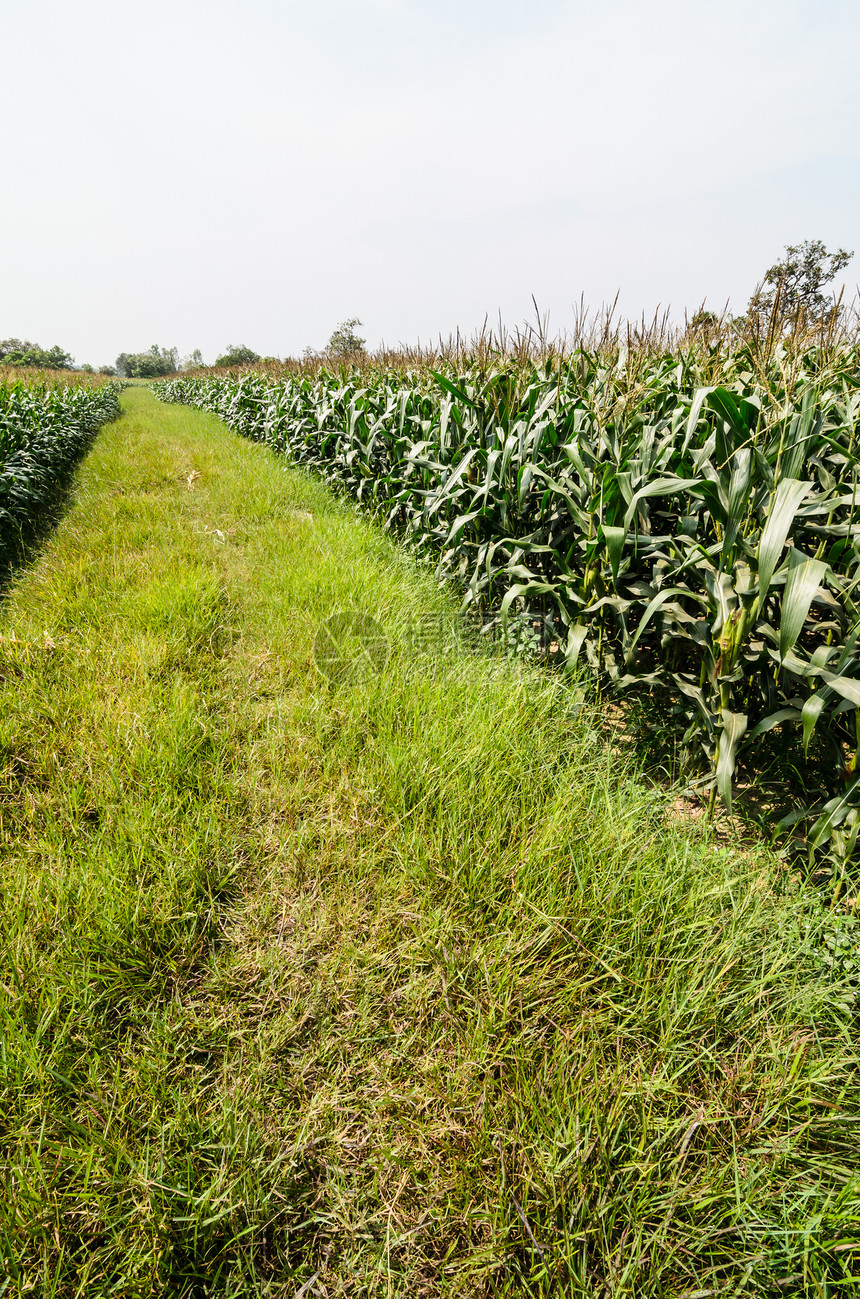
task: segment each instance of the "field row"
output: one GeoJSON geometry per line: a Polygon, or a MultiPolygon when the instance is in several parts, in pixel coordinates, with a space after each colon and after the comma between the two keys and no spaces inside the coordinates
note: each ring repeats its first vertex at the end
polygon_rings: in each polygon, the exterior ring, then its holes
{"type": "Polygon", "coordinates": [[[463,371],[328,373],[276,380],[260,375],[186,378],[158,385],[159,396],[216,412],[236,431],[269,444],[373,509],[420,551],[432,553],[440,576],[460,583],[467,607],[491,610],[506,633],[544,623],[556,657],[571,667],[585,660],[612,689],[640,688],[659,699],[673,735],[702,786],[730,806],[739,773],[754,774],[777,747],[803,775],[805,793],[778,810],[785,828],[806,825],[805,847],[843,864],[855,851],[860,814],[855,777],[860,688],[857,587],[860,571],[856,430],[860,401],[860,358],[855,348],[827,357],[814,350],[794,356],[779,348],[766,364],[746,350],[722,359],[718,376],[694,354],[635,360],[635,375],[622,354],[587,353],[528,368],[500,364],[463,371]]]}
{"type": "Polygon", "coordinates": [[[24,531],[39,521],[39,516],[60,490],[70,471],[100,426],[119,415],[118,385],[89,380],[77,383],[9,382],[0,377],[0,563],[7,562],[18,552],[24,531]]]}

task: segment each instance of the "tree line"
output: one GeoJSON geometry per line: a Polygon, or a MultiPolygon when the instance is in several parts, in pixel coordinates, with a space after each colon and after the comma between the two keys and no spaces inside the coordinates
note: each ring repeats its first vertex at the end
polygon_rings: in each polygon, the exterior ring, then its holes
{"type": "Polygon", "coordinates": [[[33,368],[57,370],[74,368],[73,358],[57,345],[47,349],[29,341],[13,338],[0,340],[0,365],[24,368],[33,368]]]}

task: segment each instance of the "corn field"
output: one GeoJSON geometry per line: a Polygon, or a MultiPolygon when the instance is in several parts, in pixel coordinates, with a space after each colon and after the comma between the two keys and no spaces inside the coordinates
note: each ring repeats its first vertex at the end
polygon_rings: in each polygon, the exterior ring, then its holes
{"type": "Polygon", "coordinates": [[[293,374],[183,378],[157,385],[160,397],[216,412],[236,431],[288,455],[372,510],[461,588],[465,609],[492,611],[500,625],[539,619],[552,629],[553,658],[570,669],[586,664],[607,690],[645,692],[657,701],[700,788],[729,807],[742,779],[747,784],[775,752],[789,755],[806,795],[769,814],[778,831],[792,834],[794,847],[842,868],[856,853],[860,821],[858,765],[860,524],[857,437],[860,408],[860,349],[852,345],[799,349],[777,342],[767,354],[746,345],[732,351],[704,346],[656,356],[616,346],[514,364],[502,358],[468,365],[293,374]]]}
{"type": "Polygon", "coordinates": [[[97,380],[46,382],[40,379],[11,382],[0,374],[0,561],[8,561],[18,548],[23,529],[38,522],[40,513],[52,500],[67,478],[70,471],[99,427],[119,414],[118,385],[97,380]]]}

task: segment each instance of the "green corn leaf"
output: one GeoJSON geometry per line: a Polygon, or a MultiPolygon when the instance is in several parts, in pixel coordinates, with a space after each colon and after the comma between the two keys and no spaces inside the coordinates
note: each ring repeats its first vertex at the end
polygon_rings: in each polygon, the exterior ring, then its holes
{"type": "Polygon", "coordinates": [[[625,527],[603,526],[602,531],[609,555],[613,584],[617,583],[618,573],[624,545],[627,534],[625,527]]]}
{"type": "Polygon", "coordinates": [[[533,470],[534,475],[544,481],[553,493],[561,497],[567,505],[572,518],[583,531],[587,531],[589,524],[589,516],[574,499],[571,494],[558,480],[553,478],[545,472],[535,466],[533,470]]]}
{"type": "Polygon", "coordinates": [[[464,475],[475,456],[476,452],[472,448],[463,458],[457,467],[440,485],[436,491],[435,498],[429,506],[426,517],[430,517],[435,513],[446,498],[450,497],[455,486],[462,481],[464,475]]]}
{"type": "Polygon", "coordinates": [[[716,775],[718,792],[730,813],[732,808],[732,785],[738,747],[747,729],[748,719],[746,714],[736,712],[724,707],[721,711],[722,729],[718,739],[718,754],[716,775]]]}
{"type": "Polygon", "coordinates": [[[705,597],[685,587],[670,587],[662,589],[650,600],[643,613],[626,655],[626,662],[629,663],[635,650],[636,646],[652,617],[666,602],[675,596],[682,596],[686,598],[695,600],[707,607],[707,601],[705,597]]]}
{"type": "Polygon", "coordinates": [[[774,491],[775,481],[774,472],[766,457],[757,445],[753,450],[754,461],[758,472],[758,477],[763,483],[769,492],[774,491]]]}
{"type": "Polygon", "coordinates": [[[581,623],[571,624],[569,629],[565,654],[565,668],[571,672],[576,666],[581,648],[588,634],[588,629],[586,625],[581,623]]]}
{"type": "Polygon", "coordinates": [[[758,547],[758,569],[759,591],[756,613],[760,613],[767,597],[771,581],[799,506],[813,486],[811,482],[784,478],[779,483],[771,499],[770,507],[758,547]]]}
{"type": "Polygon", "coordinates": [[[702,408],[709,395],[714,391],[711,387],[696,389],[686,421],[684,437],[680,448],[681,454],[685,455],[695,435],[701,413],[702,408]]]}
{"type": "Polygon", "coordinates": [[[845,670],[854,654],[857,641],[860,636],[860,624],[853,629],[846,639],[844,646],[841,648],[837,665],[837,670],[840,672],[845,670]]]}
{"type": "Polygon", "coordinates": [[[728,494],[728,511],[730,521],[740,523],[746,515],[751,483],[752,469],[752,454],[750,448],[742,448],[736,452],[733,458],[732,474],[728,494]]]}
{"type": "Polygon", "coordinates": [[[814,729],[820,717],[830,691],[826,688],[815,692],[804,702],[802,710],[802,738],[804,754],[808,754],[808,749],[814,729]]]}
{"type": "Polygon", "coordinates": [[[837,654],[839,647],[836,645],[818,645],[810,657],[810,662],[817,667],[826,667],[829,661],[837,654]]]}
{"type": "Polygon", "coordinates": [[[702,478],[690,484],[691,495],[701,497],[705,503],[712,516],[723,524],[727,523],[727,501],[724,501],[718,482],[708,478],[702,478]]]}
{"type": "Polygon", "coordinates": [[[755,428],[760,412],[758,407],[719,386],[708,395],[707,404],[722,420],[717,426],[716,441],[716,451],[719,467],[722,467],[728,463],[736,446],[749,438],[755,428]]]}
{"type": "Polygon", "coordinates": [[[481,515],[481,511],[476,511],[469,513],[460,515],[455,518],[451,525],[445,541],[446,546],[452,545],[457,539],[460,533],[472,522],[481,515]]]}
{"type": "Polygon", "coordinates": [[[531,482],[533,475],[533,464],[527,464],[520,469],[518,480],[518,508],[522,512],[531,482]]]}
{"type": "Polygon", "coordinates": [[[788,478],[797,477],[803,468],[809,455],[809,444],[817,437],[821,427],[821,418],[816,416],[816,405],[817,395],[815,389],[810,386],[804,391],[801,407],[801,412],[792,419],[781,449],[779,464],[780,476],[788,478]]]}
{"type": "Polygon", "coordinates": [[[528,581],[514,585],[506,593],[500,607],[500,616],[503,626],[507,625],[508,616],[511,605],[516,598],[528,594],[546,594],[554,592],[557,588],[555,584],[543,582],[528,581]]]}
{"type": "Polygon", "coordinates": [[[782,600],[782,612],[780,628],[780,653],[783,660],[789,651],[793,649],[804,627],[811,603],[827,570],[827,566],[823,561],[806,557],[794,548],[789,555],[789,567],[782,600]]]}
{"type": "Polygon", "coordinates": [[[824,807],[822,813],[811,829],[809,837],[809,842],[813,848],[819,847],[832,837],[834,831],[837,827],[847,816],[851,810],[856,793],[856,789],[852,786],[841,795],[830,800],[824,807]]]}
{"type": "Polygon", "coordinates": [[[672,678],[683,694],[694,701],[699,711],[703,723],[709,736],[713,735],[715,719],[715,715],[710,708],[703,689],[686,680],[680,674],[672,674],[672,678]]]}
{"type": "Polygon", "coordinates": [[[722,550],[722,564],[727,561],[737,541],[741,527],[747,515],[752,473],[752,456],[750,448],[741,448],[734,454],[732,473],[728,491],[728,502],[727,517],[722,550]]]}
{"type": "Polygon", "coordinates": [[[458,400],[472,409],[477,410],[476,404],[466,393],[463,389],[455,384],[445,376],[431,369],[430,374],[439,383],[442,388],[458,400]]]}
{"type": "Polygon", "coordinates": [[[624,530],[629,531],[631,522],[636,514],[639,503],[646,498],[678,494],[693,486],[699,480],[693,479],[683,479],[676,477],[662,477],[637,490],[629,504],[624,520],[624,530]]]}
{"type": "Polygon", "coordinates": [[[825,668],[817,666],[812,662],[801,659],[791,650],[783,657],[775,650],[768,650],[771,657],[781,666],[801,678],[817,677],[847,700],[860,708],[860,681],[841,672],[837,673],[831,672],[825,668]]]}
{"type": "Polygon", "coordinates": [[[828,686],[856,706],[860,707],[860,681],[855,679],[821,670],[819,674],[828,686]]]}
{"type": "Polygon", "coordinates": [[[500,484],[503,482],[507,469],[514,452],[517,448],[519,439],[515,434],[511,434],[505,441],[505,445],[503,451],[502,461],[499,476],[500,484]]]}
{"type": "Polygon", "coordinates": [[[761,720],[751,729],[746,734],[746,744],[750,743],[760,735],[787,721],[798,722],[801,718],[801,713],[797,708],[790,707],[780,709],[761,720]]]}

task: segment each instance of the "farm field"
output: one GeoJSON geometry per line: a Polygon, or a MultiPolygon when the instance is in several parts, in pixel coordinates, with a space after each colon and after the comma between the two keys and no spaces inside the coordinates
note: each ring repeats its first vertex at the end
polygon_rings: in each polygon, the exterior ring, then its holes
{"type": "MultiPolygon", "coordinates": [[[[36,562],[19,574],[0,608],[0,1010],[1,1295],[654,1296],[852,1294],[860,1281],[856,968],[838,960],[853,919],[766,845],[730,844],[672,816],[675,796],[608,749],[579,680],[466,644],[423,646],[416,627],[454,623],[458,601],[374,522],[301,466],[230,432],[217,417],[133,388],[121,394],[122,417],[104,427],[78,473],[72,507],[36,562]],[[320,625],[348,608],[371,616],[378,641],[365,670],[318,671],[320,625]]],[[[626,558],[625,508],[601,539],[610,573],[626,558]]],[[[266,401],[253,379],[241,392],[266,401]]]]}
{"type": "Polygon", "coordinates": [[[651,735],[715,808],[717,796],[730,812],[739,775],[747,786],[746,811],[766,810],[765,828],[847,888],[860,827],[857,770],[860,674],[856,649],[860,470],[855,442],[860,399],[860,352],[847,339],[809,345],[718,340],[662,350],[642,345],[631,350],[618,339],[595,349],[540,356],[463,355],[434,364],[368,364],[273,374],[201,375],[162,383],[159,396],[219,413],[233,429],[287,454],[371,511],[453,585],[470,613],[508,640],[534,640],[545,660],[569,670],[587,664],[589,677],[613,697],[650,707],[659,720],[651,735]]]}

